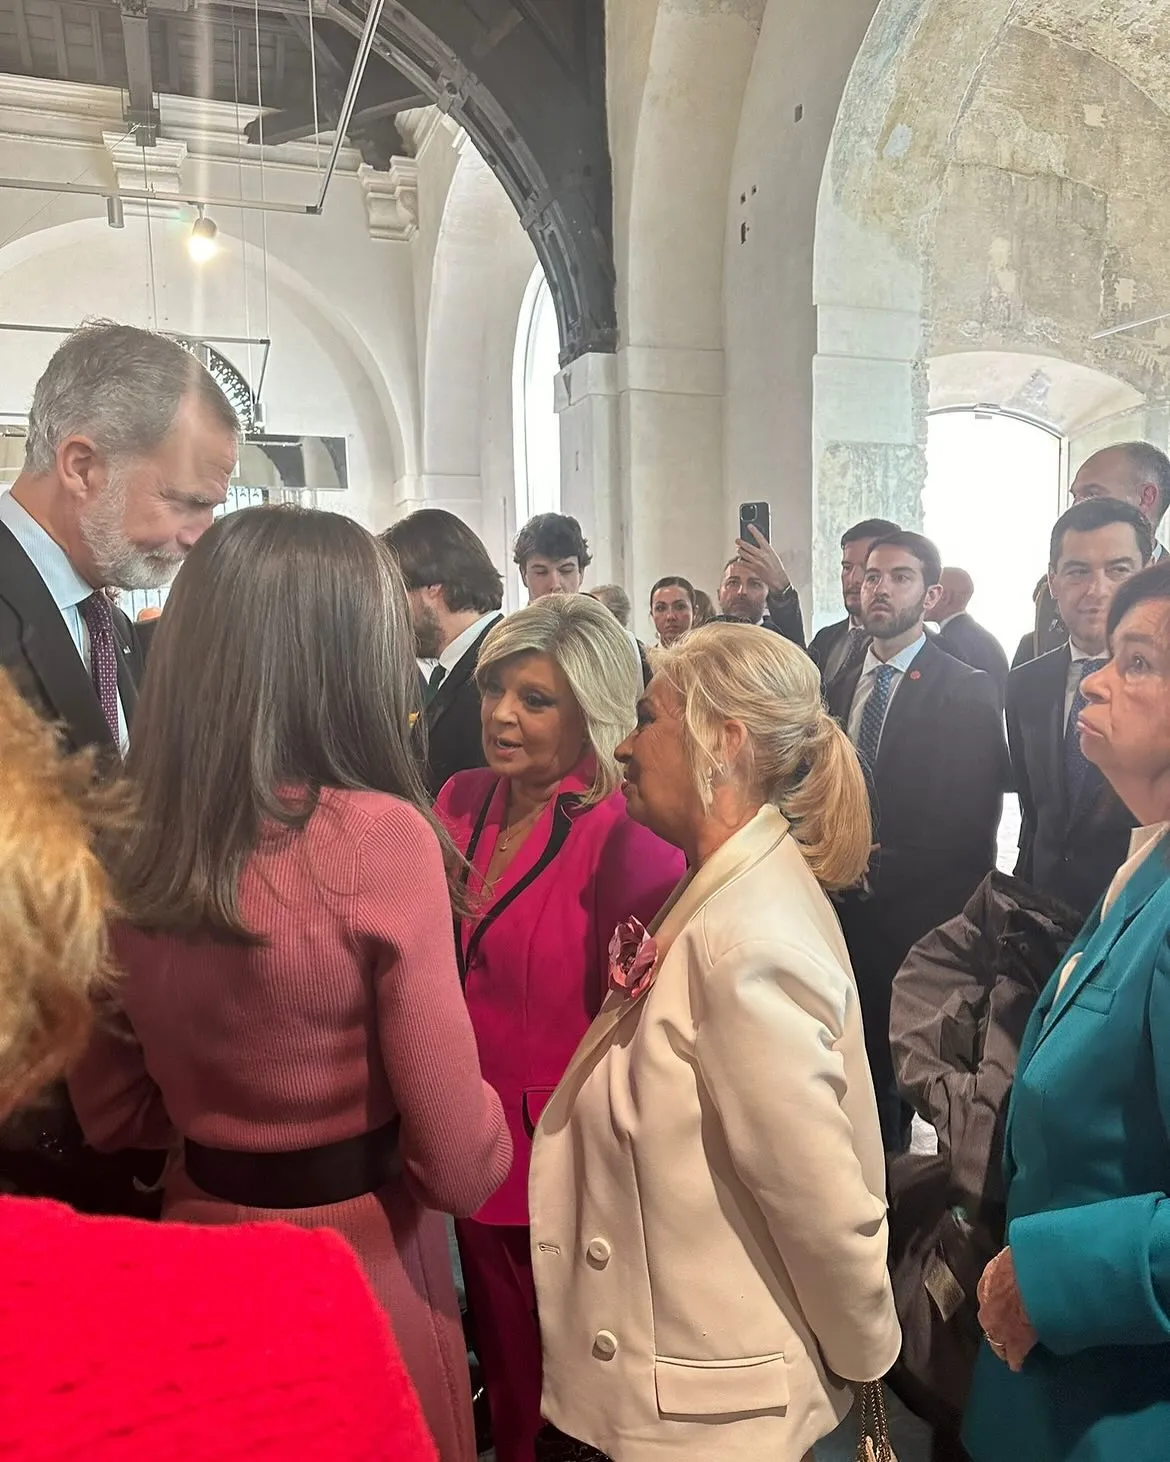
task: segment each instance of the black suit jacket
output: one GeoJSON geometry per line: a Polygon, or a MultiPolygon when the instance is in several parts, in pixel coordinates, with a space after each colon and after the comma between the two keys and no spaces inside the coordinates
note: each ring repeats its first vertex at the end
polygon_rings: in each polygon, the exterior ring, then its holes
{"type": "Polygon", "coordinates": [[[823,676],[828,659],[842,639],[847,636],[850,625],[849,616],[818,631],[808,646],[808,654],[823,676]]]}
{"type": "Polygon", "coordinates": [[[1060,899],[1087,917],[1126,856],[1135,820],[1107,782],[1073,809],[1068,806],[1064,769],[1065,704],[1070,655],[1068,644],[1012,671],[1008,681],[1006,709],[1008,740],[1022,817],[1019,859],[1015,874],[1044,892],[1060,899]]]}
{"type": "MultiPolygon", "coordinates": [[[[879,846],[872,859],[866,891],[849,891],[838,899],[838,908],[859,984],[871,1062],[879,1091],[892,1081],[888,1037],[890,987],[896,971],[917,939],[959,913],[996,861],[997,831],[1010,770],[996,690],[987,676],[963,665],[928,639],[899,685],[886,716],[875,768],[868,777],[874,809],[874,840],[879,846]]],[[[864,663],[836,678],[826,691],[830,711],[845,728],[864,663]]]]}
{"type": "Polygon", "coordinates": [[[486,627],[443,680],[435,696],[425,708],[423,715],[426,731],[426,759],[425,780],[432,799],[455,772],[486,766],[482,743],[479,690],[474,679],[481,645],[498,619],[486,627]]]}
{"type": "Polygon", "coordinates": [[[780,634],[803,649],[805,645],[805,637],[801,607],[797,590],[791,584],[788,589],[777,595],[769,595],[767,602],[767,613],[762,622],[763,627],[780,634]]]}
{"type": "Polygon", "coordinates": [[[1009,670],[1006,654],[996,638],[968,614],[964,613],[953,617],[938,634],[937,643],[950,655],[977,670],[981,670],[991,678],[996,687],[1001,707],[1003,704],[1009,670]]]}
{"type": "MultiPolygon", "coordinates": [[[[121,762],[88,670],[43,579],[8,528],[0,522],[0,663],[25,697],[41,714],[59,724],[63,742],[73,751],[96,745],[106,766],[116,768],[121,762]]],[[[151,1216],[157,1212],[158,1199],[135,1188],[135,1176],[152,1183],[162,1163],[157,1154],[100,1156],[85,1146],[63,1087],[58,1087],[44,1105],[12,1117],[0,1131],[0,1187],[26,1195],[55,1197],[85,1211],[151,1216]]],[[[136,684],[143,667],[142,652],[132,624],[121,610],[114,606],[112,618],[118,649],[119,690],[128,723],[136,701],[136,684]]]]}
{"type": "MultiPolygon", "coordinates": [[[[90,673],[79,655],[61,613],[39,573],[8,528],[0,522],[0,665],[10,673],[22,694],[45,717],[59,723],[64,741],[72,751],[94,746],[111,753],[116,751],[90,673]]],[[[118,687],[127,723],[131,720],[144,663],[141,645],[129,619],[118,607],[112,606],[113,631],[118,645],[118,687]]]]}

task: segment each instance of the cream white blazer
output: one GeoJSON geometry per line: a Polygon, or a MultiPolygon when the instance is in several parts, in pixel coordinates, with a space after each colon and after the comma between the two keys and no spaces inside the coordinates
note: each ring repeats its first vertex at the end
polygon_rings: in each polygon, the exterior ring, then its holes
{"type": "Polygon", "coordinates": [[[888,1277],[884,1158],[855,985],[837,917],[777,810],[768,806],[677,889],[655,924],[659,956],[655,982],[639,1001],[610,995],[541,1117],[532,1154],[530,1192],[533,1259],[544,1348],[544,1414],[558,1427],[623,1462],[796,1462],[849,1411],[852,1382],[882,1377],[897,1357],[901,1341],[888,1277]]]}

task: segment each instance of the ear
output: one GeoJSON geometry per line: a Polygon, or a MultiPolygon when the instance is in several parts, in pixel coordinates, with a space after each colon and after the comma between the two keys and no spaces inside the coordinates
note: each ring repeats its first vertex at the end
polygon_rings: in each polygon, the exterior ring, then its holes
{"type": "Polygon", "coordinates": [[[1159,502],[1159,493],[1157,485],[1152,482],[1145,482],[1140,485],[1138,505],[1143,514],[1155,524],[1158,520],[1157,510],[1159,502]]]}
{"type": "Polygon", "coordinates": [[[55,454],[55,462],[58,479],[67,491],[81,504],[90,503],[109,479],[108,466],[91,439],[80,435],[67,437],[58,447],[55,454]]]}
{"type": "Polygon", "coordinates": [[[749,734],[745,724],[741,720],[729,719],[722,724],[722,759],[728,767],[737,763],[748,745],[749,734]]]}
{"type": "Polygon", "coordinates": [[[936,584],[929,587],[926,592],[924,602],[924,617],[929,617],[931,613],[938,605],[944,593],[942,585],[936,584]]]}

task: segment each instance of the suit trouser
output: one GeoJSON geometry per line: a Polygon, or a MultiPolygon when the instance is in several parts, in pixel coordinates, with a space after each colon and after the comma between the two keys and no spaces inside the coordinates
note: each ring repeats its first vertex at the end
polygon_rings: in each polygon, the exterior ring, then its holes
{"type": "Polygon", "coordinates": [[[542,1357],[530,1249],[529,1227],[482,1224],[471,1219],[455,1223],[468,1303],[491,1414],[497,1462],[533,1462],[535,1437],[543,1425],[540,1414],[542,1357]]]}

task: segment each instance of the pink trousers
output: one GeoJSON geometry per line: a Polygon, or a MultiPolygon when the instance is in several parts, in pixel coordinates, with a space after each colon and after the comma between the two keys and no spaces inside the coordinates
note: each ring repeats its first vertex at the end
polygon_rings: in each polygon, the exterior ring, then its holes
{"type": "Polygon", "coordinates": [[[455,1223],[468,1303],[491,1412],[497,1462],[533,1462],[535,1437],[541,1428],[541,1346],[529,1244],[529,1227],[489,1225],[467,1220],[455,1223]]]}

